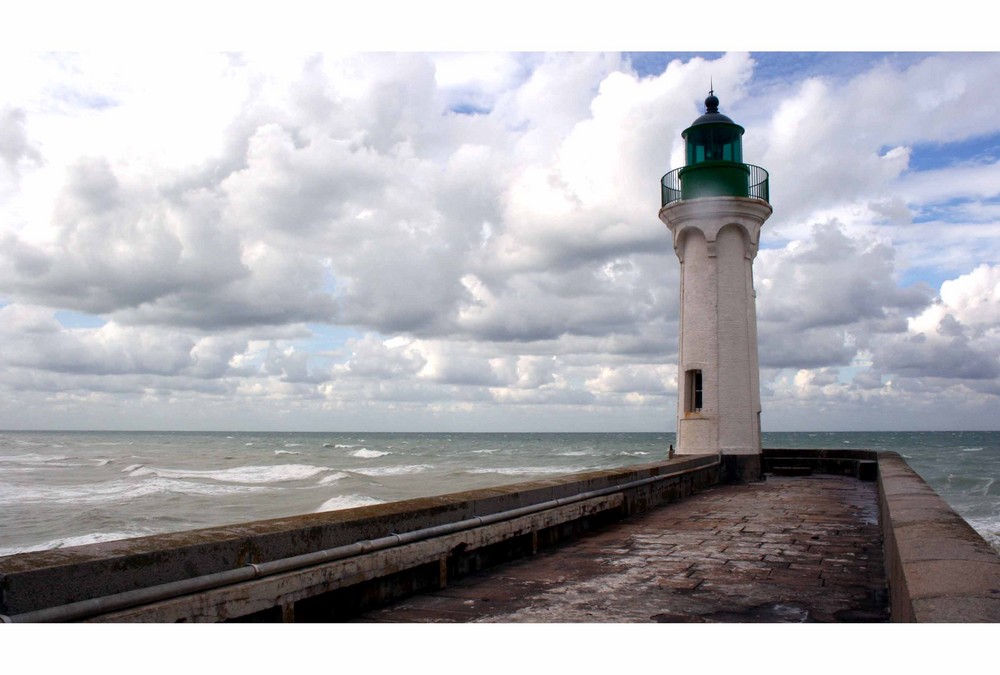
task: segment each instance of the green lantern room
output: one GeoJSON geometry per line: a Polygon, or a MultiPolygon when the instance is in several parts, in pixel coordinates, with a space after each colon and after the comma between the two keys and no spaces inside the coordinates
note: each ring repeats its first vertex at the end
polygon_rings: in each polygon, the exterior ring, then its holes
{"type": "Polygon", "coordinates": [[[758,167],[743,163],[742,139],[744,128],[734,122],[727,116],[719,112],[719,99],[711,92],[705,102],[706,112],[692,123],[682,134],[686,144],[685,153],[685,166],[664,176],[662,182],[662,205],[681,199],[693,199],[722,196],[751,197],[768,200],[767,172],[758,167]]]}

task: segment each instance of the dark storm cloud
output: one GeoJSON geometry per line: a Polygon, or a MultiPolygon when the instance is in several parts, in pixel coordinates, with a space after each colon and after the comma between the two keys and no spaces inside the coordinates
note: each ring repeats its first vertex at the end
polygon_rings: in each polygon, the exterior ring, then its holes
{"type": "Polygon", "coordinates": [[[1000,377],[1000,360],[995,352],[978,349],[962,336],[949,338],[927,337],[923,333],[893,340],[881,348],[874,361],[874,366],[883,372],[894,373],[907,377],[932,377],[975,380],[988,380],[1000,377]]]}
{"type": "Polygon", "coordinates": [[[774,323],[761,323],[759,327],[759,357],[761,367],[782,368],[818,368],[837,365],[844,366],[849,364],[857,352],[856,347],[847,343],[843,330],[833,330],[826,328],[799,330],[793,326],[774,323]]]}

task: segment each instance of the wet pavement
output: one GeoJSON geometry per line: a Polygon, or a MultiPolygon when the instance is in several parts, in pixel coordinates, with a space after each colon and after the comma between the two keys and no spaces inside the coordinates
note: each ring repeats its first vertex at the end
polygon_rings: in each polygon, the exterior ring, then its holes
{"type": "Polygon", "coordinates": [[[648,511],[523,559],[500,565],[449,583],[446,588],[412,597],[356,617],[355,622],[608,622],[876,622],[889,620],[881,535],[878,525],[876,484],[846,476],[816,475],[797,477],[769,476],[760,484],[719,486],[683,500],[648,511]]]}

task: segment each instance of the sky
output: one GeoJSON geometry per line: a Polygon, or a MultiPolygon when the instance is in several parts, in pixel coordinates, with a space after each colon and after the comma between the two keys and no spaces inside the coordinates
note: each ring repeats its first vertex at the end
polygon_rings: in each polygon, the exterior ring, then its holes
{"type": "Polygon", "coordinates": [[[495,431],[674,431],[676,409],[679,266],[668,231],[659,220],[659,178],[683,162],[681,132],[701,114],[710,85],[721,101],[720,110],[745,128],[744,159],[769,171],[772,208],[755,264],[764,430],[897,430],[997,429],[1000,416],[1000,132],[999,53],[940,51],[650,51],[646,40],[635,40],[636,51],[442,48],[366,49],[145,49],[128,42],[101,49],[25,44],[5,53],[0,85],[0,429],[495,431]]]}

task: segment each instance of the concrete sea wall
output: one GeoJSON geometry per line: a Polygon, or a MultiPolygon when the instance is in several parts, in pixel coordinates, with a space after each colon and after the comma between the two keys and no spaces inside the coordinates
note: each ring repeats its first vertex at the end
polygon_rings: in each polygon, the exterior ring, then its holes
{"type": "Polygon", "coordinates": [[[0,558],[0,614],[8,621],[116,621],[335,620],[388,599],[447,583],[448,579],[528,553],[601,524],[691,494],[719,482],[720,470],[717,456],[699,456],[613,470],[582,473],[500,487],[336,511],[30,553],[0,558]]]}
{"type": "Polygon", "coordinates": [[[931,623],[948,622],[1000,622],[1000,555],[927,484],[896,452],[879,453],[879,503],[891,606],[892,621],[931,623]]]}

